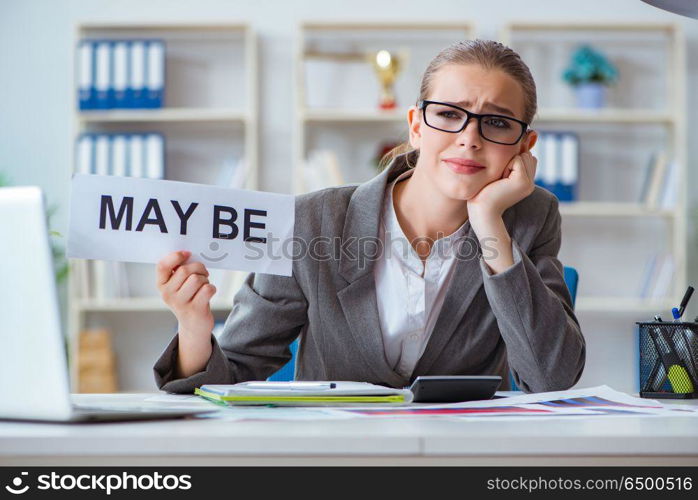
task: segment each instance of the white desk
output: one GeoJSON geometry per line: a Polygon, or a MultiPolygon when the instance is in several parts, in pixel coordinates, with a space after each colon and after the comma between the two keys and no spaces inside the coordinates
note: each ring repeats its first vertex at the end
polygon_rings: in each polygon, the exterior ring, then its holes
{"type": "MultiPolygon", "coordinates": [[[[694,417],[660,417],[604,416],[596,418],[565,417],[508,421],[494,417],[461,421],[410,418],[297,421],[231,421],[212,419],[103,424],[56,424],[0,422],[0,465],[329,465],[442,465],[698,465],[698,419],[694,417]]],[[[76,395],[76,402],[93,405],[121,402],[139,403],[154,394],[76,395]]],[[[698,400],[680,404],[698,405],[698,400]]]]}

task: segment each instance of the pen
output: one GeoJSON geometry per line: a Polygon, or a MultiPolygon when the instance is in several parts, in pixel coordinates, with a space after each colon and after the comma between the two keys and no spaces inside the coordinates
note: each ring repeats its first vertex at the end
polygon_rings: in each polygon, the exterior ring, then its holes
{"type": "Polygon", "coordinates": [[[253,389],[276,390],[309,390],[330,389],[334,389],[337,387],[335,382],[327,383],[305,382],[251,382],[245,384],[245,388],[253,389]]]}
{"type": "Polygon", "coordinates": [[[689,285],[686,291],[680,304],[679,308],[672,308],[672,314],[675,320],[679,320],[682,316],[689,301],[695,289],[689,285]]]}

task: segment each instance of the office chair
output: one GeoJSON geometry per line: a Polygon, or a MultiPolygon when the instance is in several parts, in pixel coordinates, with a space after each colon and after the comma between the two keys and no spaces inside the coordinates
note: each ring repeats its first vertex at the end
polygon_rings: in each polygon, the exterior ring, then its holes
{"type": "MultiPolygon", "coordinates": [[[[290,346],[292,356],[290,360],[281,368],[278,371],[268,378],[269,381],[290,381],[294,380],[295,364],[299,342],[297,338],[290,346]]],[[[571,267],[564,267],[564,279],[570,293],[572,301],[572,305],[574,308],[575,303],[579,276],[577,270],[571,267]]],[[[512,376],[510,375],[511,390],[518,390],[512,376]]]]}

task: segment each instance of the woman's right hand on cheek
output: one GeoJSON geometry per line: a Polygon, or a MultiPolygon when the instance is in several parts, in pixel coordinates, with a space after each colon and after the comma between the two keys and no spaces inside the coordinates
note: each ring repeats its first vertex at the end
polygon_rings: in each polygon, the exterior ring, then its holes
{"type": "Polygon", "coordinates": [[[173,311],[179,323],[179,334],[208,341],[214,326],[214,319],[210,307],[210,300],[216,292],[215,288],[208,280],[209,273],[203,263],[197,262],[185,263],[192,253],[185,251],[177,251],[169,254],[157,263],[157,287],[166,305],[173,311]]]}

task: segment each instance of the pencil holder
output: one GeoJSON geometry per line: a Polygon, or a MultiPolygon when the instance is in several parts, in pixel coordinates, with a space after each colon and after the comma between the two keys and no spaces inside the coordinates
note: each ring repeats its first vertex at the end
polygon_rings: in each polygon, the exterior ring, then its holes
{"type": "Polygon", "coordinates": [[[638,322],[639,328],[639,358],[640,396],[653,399],[662,398],[687,399],[698,397],[698,327],[698,323],[680,322],[656,322],[638,322]]]}

